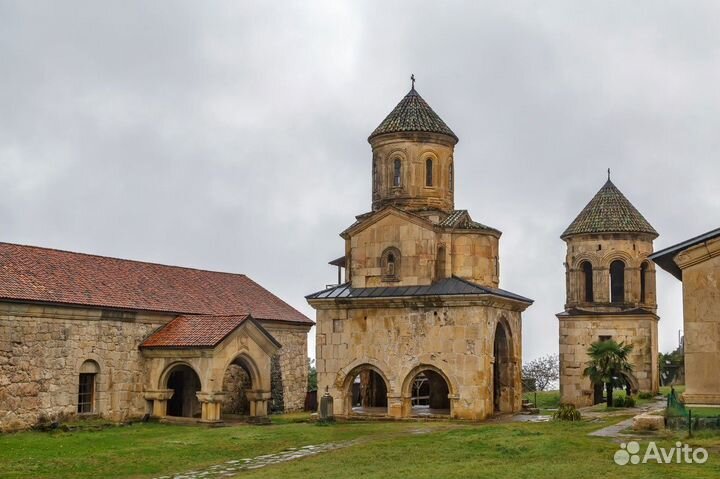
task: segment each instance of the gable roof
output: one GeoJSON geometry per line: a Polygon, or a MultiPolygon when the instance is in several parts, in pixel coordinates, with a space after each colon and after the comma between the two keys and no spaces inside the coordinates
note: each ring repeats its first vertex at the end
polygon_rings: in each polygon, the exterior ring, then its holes
{"type": "Polygon", "coordinates": [[[612,182],[608,180],[562,234],[562,239],[572,235],[592,233],[646,233],[657,237],[658,233],[612,182]]]}
{"type": "Polygon", "coordinates": [[[413,213],[399,208],[393,205],[387,205],[381,209],[358,216],[353,224],[340,233],[340,236],[344,238],[351,234],[355,234],[366,229],[370,226],[391,215],[398,216],[423,228],[432,230],[434,226],[429,220],[413,213]]]}
{"type": "Polygon", "coordinates": [[[426,102],[413,87],[408,93],[396,106],[392,111],[369,136],[368,140],[380,135],[389,133],[410,132],[423,132],[438,133],[450,136],[457,142],[458,138],[454,133],[426,102]]]}
{"type": "Polygon", "coordinates": [[[499,230],[472,220],[467,210],[454,210],[437,225],[445,228],[458,229],[483,230],[499,234],[502,234],[499,230]]]}
{"type": "Polygon", "coordinates": [[[349,282],[308,295],[306,299],[336,299],[392,297],[441,296],[474,295],[491,295],[531,304],[533,300],[502,289],[482,286],[458,277],[454,276],[437,281],[429,285],[353,288],[349,282]]]}
{"type": "Polygon", "coordinates": [[[216,346],[239,327],[247,322],[252,322],[275,346],[282,347],[275,338],[271,335],[249,315],[220,316],[212,315],[203,315],[187,316],[183,315],[176,318],[153,333],[141,343],[140,348],[212,348],[216,346]]]}
{"type": "Polygon", "coordinates": [[[0,242],[0,299],[142,311],[207,315],[251,315],[257,319],[314,324],[310,319],[244,275],[209,271],[128,260],[0,242]]]}
{"type": "Polygon", "coordinates": [[[720,237],[720,228],[717,228],[701,235],[692,238],[649,255],[648,257],[659,266],[680,280],[682,280],[682,271],[679,266],[675,263],[674,259],[676,255],[685,250],[715,238],[720,237]]]}

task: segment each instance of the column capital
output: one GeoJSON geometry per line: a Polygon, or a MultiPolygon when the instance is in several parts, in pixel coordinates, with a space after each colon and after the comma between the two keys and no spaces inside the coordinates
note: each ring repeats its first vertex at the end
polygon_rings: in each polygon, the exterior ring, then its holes
{"type": "Polygon", "coordinates": [[[196,393],[198,400],[203,403],[221,403],[226,399],[227,393],[222,391],[210,392],[201,391],[196,393]]]}
{"type": "Polygon", "coordinates": [[[157,390],[146,390],[144,393],[144,399],[149,400],[158,400],[163,401],[171,399],[175,391],[172,389],[161,389],[157,390]]]}

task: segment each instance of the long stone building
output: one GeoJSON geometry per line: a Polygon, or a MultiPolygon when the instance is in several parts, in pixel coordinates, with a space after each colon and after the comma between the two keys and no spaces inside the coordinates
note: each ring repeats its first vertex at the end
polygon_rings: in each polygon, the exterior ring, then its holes
{"type": "Polygon", "coordinates": [[[609,179],[561,235],[567,246],[565,263],[566,273],[566,299],[565,310],[557,315],[559,322],[560,374],[561,402],[584,406],[602,402],[603,389],[601,385],[593,385],[583,373],[589,359],[587,351],[593,342],[611,339],[633,345],[630,361],[635,369],[630,378],[633,391],[659,392],[658,353],[658,323],[654,264],[647,258],[653,251],[653,241],[659,234],[609,179]]]}
{"type": "Polygon", "coordinates": [[[182,416],[210,422],[219,421],[222,414],[265,416],[271,410],[295,410],[303,408],[307,381],[307,334],[313,322],[246,276],[132,261],[0,242],[0,431],[26,428],[40,421],[78,415],[95,415],[119,420],[151,414],[159,417],[182,416]]]}
{"type": "Polygon", "coordinates": [[[499,288],[499,230],[474,221],[466,210],[454,209],[455,168],[454,147],[459,139],[413,88],[369,137],[372,153],[372,211],[361,215],[341,235],[345,244],[345,255],[330,263],[346,270],[343,283],[306,297],[317,312],[317,366],[319,390],[333,395],[335,415],[376,415],[397,417],[447,415],[456,418],[483,419],[495,413],[518,411],[521,407],[521,314],[533,301],[499,288]]]}
{"type": "Polygon", "coordinates": [[[683,293],[685,384],[686,388],[683,397],[684,402],[690,404],[720,404],[720,374],[717,369],[720,364],[720,228],[719,228],[657,252],[650,257],[655,263],[678,279],[682,281],[683,293]]]}

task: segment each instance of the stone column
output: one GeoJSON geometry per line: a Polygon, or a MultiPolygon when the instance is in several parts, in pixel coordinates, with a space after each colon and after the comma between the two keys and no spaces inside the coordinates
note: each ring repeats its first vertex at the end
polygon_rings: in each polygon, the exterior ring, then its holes
{"type": "Polygon", "coordinates": [[[268,415],[268,403],[272,396],[271,391],[255,390],[247,391],[246,396],[250,403],[250,417],[263,417],[268,415]]]}
{"type": "Polygon", "coordinates": [[[165,417],[167,414],[167,402],[174,394],[174,389],[164,389],[160,390],[148,390],[144,392],[144,399],[153,401],[152,412],[152,417],[165,417]]]}
{"type": "Polygon", "coordinates": [[[404,417],[404,415],[409,415],[409,408],[407,414],[404,414],[405,402],[410,403],[410,399],[406,399],[400,396],[395,396],[387,395],[388,406],[388,410],[387,412],[388,416],[398,418],[404,417]]]}
{"type": "Polygon", "coordinates": [[[201,418],[200,422],[213,423],[221,422],[221,415],[222,405],[226,397],[227,393],[223,392],[201,392],[196,393],[196,395],[201,404],[201,418]]]}

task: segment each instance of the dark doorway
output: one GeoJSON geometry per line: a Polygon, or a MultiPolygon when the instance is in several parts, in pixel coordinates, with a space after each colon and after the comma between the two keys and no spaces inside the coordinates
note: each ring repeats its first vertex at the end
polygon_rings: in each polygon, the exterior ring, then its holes
{"type": "Polygon", "coordinates": [[[494,356],[493,371],[493,407],[495,412],[513,412],[514,383],[513,378],[511,356],[510,335],[504,323],[500,322],[496,328],[493,349],[494,356]]]}
{"type": "Polygon", "coordinates": [[[191,367],[184,365],[180,365],[173,368],[168,377],[167,388],[175,391],[172,397],[168,402],[167,411],[167,416],[186,417],[200,417],[201,413],[200,403],[196,395],[201,389],[200,379],[191,367]]]}
{"type": "Polygon", "coordinates": [[[387,414],[387,386],[381,375],[372,369],[361,369],[354,378],[351,384],[351,404],[352,412],[360,414],[370,413],[387,414]]]}
{"type": "Polygon", "coordinates": [[[411,387],[411,403],[413,415],[450,415],[450,410],[449,387],[442,375],[432,370],[425,370],[418,373],[413,379],[411,387]]]}

